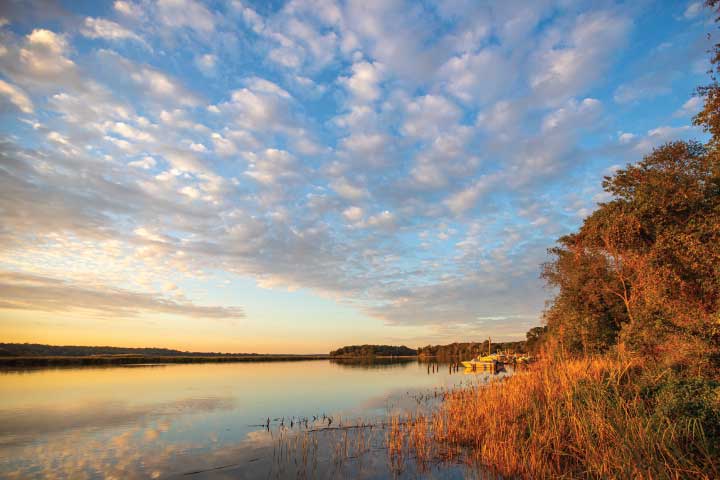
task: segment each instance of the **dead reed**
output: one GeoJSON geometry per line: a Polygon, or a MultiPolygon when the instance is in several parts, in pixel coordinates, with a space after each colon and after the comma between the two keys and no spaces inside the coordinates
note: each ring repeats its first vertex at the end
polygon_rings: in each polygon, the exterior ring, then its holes
{"type": "Polygon", "coordinates": [[[656,400],[648,400],[647,388],[655,380],[637,363],[602,357],[554,363],[540,363],[527,371],[519,372],[505,380],[449,392],[436,412],[429,417],[422,415],[392,421],[387,438],[388,450],[394,467],[406,457],[413,456],[420,462],[427,462],[432,457],[451,456],[460,452],[466,462],[502,476],[532,478],[720,478],[720,462],[711,442],[698,422],[677,420],[661,413],[656,400]]]}

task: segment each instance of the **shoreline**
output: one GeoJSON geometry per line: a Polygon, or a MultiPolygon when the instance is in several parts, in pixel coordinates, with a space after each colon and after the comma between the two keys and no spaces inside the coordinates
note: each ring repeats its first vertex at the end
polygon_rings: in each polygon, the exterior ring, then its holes
{"type": "Polygon", "coordinates": [[[0,357],[0,367],[32,367],[114,365],[167,364],[216,363],[263,362],[288,361],[325,360],[332,358],[327,355],[318,354],[314,355],[270,355],[260,354],[256,355],[220,356],[166,356],[120,355],[116,356],[108,355],[86,356],[32,356],[0,357]]]}
{"type": "Polygon", "coordinates": [[[202,356],[157,356],[135,355],[104,355],[82,356],[24,356],[0,357],[0,368],[15,367],[45,367],[62,366],[137,365],[187,364],[196,363],[233,363],[256,362],[288,362],[314,360],[366,360],[411,359],[420,358],[416,356],[376,356],[372,357],[350,356],[332,356],[325,354],[254,354],[256,355],[202,356]]]}

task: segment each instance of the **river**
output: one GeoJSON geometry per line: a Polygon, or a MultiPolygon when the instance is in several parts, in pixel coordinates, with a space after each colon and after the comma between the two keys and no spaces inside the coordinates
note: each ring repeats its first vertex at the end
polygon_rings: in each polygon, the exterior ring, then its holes
{"type": "Polygon", "coordinates": [[[0,479],[44,479],[273,478],[391,478],[395,476],[445,478],[463,478],[467,473],[461,465],[440,466],[420,472],[410,462],[400,471],[394,470],[383,447],[385,431],[382,427],[389,415],[432,408],[443,391],[490,380],[490,373],[465,374],[444,364],[429,364],[412,360],[389,362],[340,362],[329,360],[282,362],[185,364],[12,370],[0,371],[0,479]]]}

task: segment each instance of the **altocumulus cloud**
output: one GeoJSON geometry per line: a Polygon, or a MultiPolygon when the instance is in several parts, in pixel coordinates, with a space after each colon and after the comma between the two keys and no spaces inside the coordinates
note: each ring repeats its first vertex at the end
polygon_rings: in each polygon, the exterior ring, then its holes
{"type": "Polygon", "coordinates": [[[699,135],[690,125],[692,87],[702,82],[706,47],[704,14],[695,2],[668,2],[663,10],[620,2],[526,2],[523,6],[455,0],[437,2],[298,0],[271,6],[263,2],[178,0],[118,1],[92,12],[48,4],[49,19],[14,4],[0,8],[0,270],[0,308],[56,311],[82,309],[125,317],[148,312],[208,318],[240,318],[246,314],[240,306],[206,306],[182,293],[182,280],[201,283],[207,291],[221,285],[215,277],[252,279],[261,288],[301,289],[340,302],[391,325],[420,326],[446,339],[456,327],[514,337],[538,321],[545,295],[537,273],[548,246],[594,208],[602,176],[613,166],[637,159],[663,140],[699,135]],[[662,75],[661,89],[647,81],[653,58],[673,67],[662,75]],[[637,29],[638,19],[663,26],[667,38],[657,39],[637,29]],[[646,102],[660,97],[670,108],[648,112],[646,102]]]}

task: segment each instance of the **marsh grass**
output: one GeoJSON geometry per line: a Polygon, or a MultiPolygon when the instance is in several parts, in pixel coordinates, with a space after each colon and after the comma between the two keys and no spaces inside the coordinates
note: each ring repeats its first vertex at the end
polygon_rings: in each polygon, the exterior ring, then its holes
{"type": "Polygon", "coordinates": [[[464,475],[476,478],[564,478],[703,479],[720,478],[720,383],[688,372],[605,356],[563,361],[543,361],[503,379],[417,396],[417,408],[414,412],[391,415],[379,421],[336,419],[332,423],[321,419],[315,424],[301,423],[290,429],[283,423],[275,435],[275,471],[278,477],[315,478],[322,472],[336,478],[359,475],[365,466],[377,468],[378,459],[386,458],[385,471],[394,476],[415,476],[464,465],[464,475]]]}
{"type": "Polygon", "coordinates": [[[411,454],[419,463],[458,458],[485,471],[506,477],[549,478],[720,478],[718,447],[720,423],[720,384],[699,378],[685,378],[670,370],[658,371],[635,362],[600,357],[560,362],[544,362],[501,381],[495,381],[485,386],[471,387],[448,392],[437,410],[431,414],[392,420],[387,439],[388,451],[394,467],[411,454]]]}

